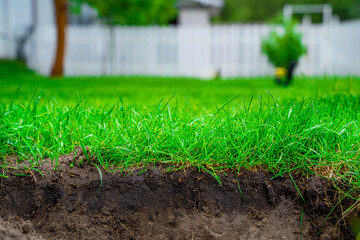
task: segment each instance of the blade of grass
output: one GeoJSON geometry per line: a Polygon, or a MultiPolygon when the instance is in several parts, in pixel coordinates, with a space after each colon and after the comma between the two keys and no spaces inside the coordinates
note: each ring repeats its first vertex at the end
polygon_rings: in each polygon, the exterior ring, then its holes
{"type": "Polygon", "coordinates": [[[99,166],[96,164],[94,164],[98,170],[100,177],[100,185],[98,189],[95,194],[97,194],[100,190],[102,186],[103,181],[102,174],[102,173],[99,166]]]}

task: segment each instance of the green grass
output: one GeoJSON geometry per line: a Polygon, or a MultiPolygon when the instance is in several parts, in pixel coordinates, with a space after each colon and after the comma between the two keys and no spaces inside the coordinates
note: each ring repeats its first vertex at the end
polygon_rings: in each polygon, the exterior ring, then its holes
{"type": "Polygon", "coordinates": [[[92,77],[51,79],[37,75],[14,62],[1,62],[0,67],[0,154],[4,159],[2,165],[6,167],[5,157],[13,155],[19,156],[19,162],[30,158],[34,168],[42,163],[45,158],[51,158],[56,168],[59,155],[71,153],[76,146],[89,147],[96,158],[88,160],[108,170],[115,169],[124,170],[135,166],[152,164],[159,162],[169,164],[170,168],[175,169],[187,166],[195,166],[216,176],[216,171],[223,169],[261,169],[280,175],[288,172],[306,174],[315,174],[329,178],[339,187],[339,191],[346,190],[348,196],[356,198],[360,184],[360,159],[359,155],[360,143],[360,79],[355,77],[323,77],[309,78],[302,76],[296,78],[294,84],[287,88],[276,86],[270,76],[257,79],[234,79],[226,81],[206,81],[182,78],[131,77],[92,77]]]}
{"type": "Polygon", "coordinates": [[[298,76],[295,80],[293,86],[287,88],[275,85],[272,77],[230,79],[223,81],[210,81],[187,78],[143,77],[128,77],[124,76],[106,77],[72,77],[52,79],[38,75],[26,69],[19,63],[0,61],[0,86],[1,102],[8,103],[15,100],[22,103],[28,103],[36,91],[36,97],[41,90],[49,98],[53,98],[62,106],[72,106],[84,98],[89,106],[100,107],[111,107],[121,99],[124,104],[131,105],[139,109],[148,109],[155,105],[163,98],[168,98],[177,92],[170,105],[176,103],[182,108],[187,107],[199,115],[216,111],[216,106],[220,106],[236,96],[234,103],[243,105],[243,102],[249,103],[251,96],[267,98],[269,92],[279,101],[288,100],[331,96],[335,94],[360,94],[360,77],[318,77],[308,78],[304,76],[298,76]]]}

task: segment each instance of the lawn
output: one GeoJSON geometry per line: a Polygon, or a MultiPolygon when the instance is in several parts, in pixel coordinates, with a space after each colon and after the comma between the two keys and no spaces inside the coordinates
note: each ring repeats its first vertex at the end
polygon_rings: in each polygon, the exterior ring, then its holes
{"type": "Polygon", "coordinates": [[[176,94],[170,103],[172,107],[175,103],[183,109],[187,107],[198,115],[215,112],[217,108],[235,97],[237,97],[230,106],[235,106],[235,103],[243,105],[244,101],[248,104],[252,96],[257,100],[259,96],[266,100],[269,96],[268,92],[275,97],[277,102],[289,100],[308,98],[312,99],[332,96],[336,94],[355,95],[360,93],[360,77],[336,77],[332,76],[318,77],[312,77],[298,76],[291,87],[279,87],[275,85],[272,77],[228,79],[224,81],[214,80],[209,81],[189,78],[130,76],[92,77],[71,77],[51,79],[38,75],[27,69],[20,63],[0,61],[0,90],[2,103],[9,103],[16,100],[22,103],[28,103],[30,99],[46,93],[47,99],[54,98],[60,106],[77,104],[79,99],[86,99],[87,105],[94,107],[110,107],[121,101],[138,109],[150,108],[159,103],[161,99],[167,100],[176,92],[176,94]]]}
{"type": "MultiPolygon", "coordinates": [[[[50,158],[56,170],[59,156],[72,152],[76,146],[87,147],[94,158],[89,160],[107,170],[123,170],[140,165],[150,165],[160,161],[174,169],[195,166],[218,178],[216,173],[222,169],[246,169],[270,171],[276,175],[290,174],[316,174],[332,180],[340,191],[347,191],[346,195],[356,198],[360,184],[360,164],[359,160],[360,138],[360,78],[328,76],[318,77],[296,76],[293,86],[285,87],[276,86],[272,77],[207,80],[184,78],[130,76],[96,77],[68,77],[53,79],[38,75],[16,62],[1,61],[0,67],[0,154],[3,159],[2,168],[6,169],[8,156],[19,156],[18,164],[29,158],[34,168],[50,158]]],[[[0,176],[6,177],[6,170],[0,176]]]]}

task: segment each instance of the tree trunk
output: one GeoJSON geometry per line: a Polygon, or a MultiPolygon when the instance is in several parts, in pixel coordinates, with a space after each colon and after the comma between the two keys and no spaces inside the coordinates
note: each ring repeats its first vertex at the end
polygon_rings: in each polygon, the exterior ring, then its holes
{"type": "Polygon", "coordinates": [[[65,49],[65,30],[67,22],[67,0],[53,0],[54,2],[56,16],[57,34],[57,46],[56,55],[51,74],[52,77],[61,76],[63,75],[63,64],[65,49]]]}

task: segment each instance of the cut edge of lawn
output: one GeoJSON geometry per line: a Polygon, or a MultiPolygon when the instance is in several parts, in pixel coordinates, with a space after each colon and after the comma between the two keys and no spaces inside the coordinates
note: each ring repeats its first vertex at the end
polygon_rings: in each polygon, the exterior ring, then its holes
{"type": "Polygon", "coordinates": [[[149,170],[154,169],[158,166],[161,166],[165,172],[169,172],[186,171],[188,169],[196,169],[211,176],[222,186],[222,178],[218,176],[230,173],[240,174],[243,171],[256,173],[260,172],[273,175],[271,179],[282,178],[290,178],[300,198],[306,205],[306,202],[299,188],[294,179],[296,178],[298,182],[304,183],[313,176],[319,177],[325,179],[338,193],[338,202],[333,206],[337,207],[345,199],[352,201],[351,206],[346,209],[342,209],[344,218],[355,210],[360,207],[359,189],[352,187],[347,183],[343,182],[343,177],[334,177],[333,170],[329,168],[318,171],[318,169],[308,169],[311,171],[304,171],[301,167],[297,166],[279,171],[265,164],[260,164],[253,166],[247,166],[243,165],[235,166],[230,166],[201,163],[194,164],[192,161],[177,161],[161,159],[146,159],[142,162],[135,163],[128,165],[115,164],[106,166],[102,163],[104,158],[97,154],[91,154],[91,147],[84,147],[76,146],[73,152],[67,155],[59,156],[57,161],[49,158],[34,162],[30,159],[19,162],[17,156],[4,157],[4,165],[0,165],[0,170],[2,170],[2,174],[0,174],[0,178],[8,178],[7,173],[12,173],[17,172],[15,176],[33,176],[32,171],[35,171],[44,177],[51,171],[62,171],[62,165],[67,164],[71,168],[82,168],[85,166],[91,166],[99,171],[99,176],[102,180],[102,172],[111,173],[128,174],[132,175],[134,171],[139,175],[149,170]],[[71,156],[72,162],[63,163],[62,160],[71,156]],[[46,165],[47,174],[38,169],[46,165]]]}
{"type": "MultiPolygon", "coordinates": [[[[172,165],[175,169],[191,166],[206,171],[218,180],[216,172],[226,169],[251,169],[271,172],[278,177],[286,173],[299,172],[303,174],[315,174],[339,183],[339,190],[346,189],[355,190],[359,189],[353,184],[359,184],[357,173],[359,151],[348,151],[359,145],[358,139],[360,134],[355,115],[353,121],[333,118],[331,123],[317,124],[308,119],[319,113],[318,111],[328,104],[332,106],[330,111],[349,115],[347,111],[356,111],[358,97],[341,96],[336,99],[305,102],[292,102],[287,106],[280,106],[275,102],[263,113],[261,104],[255,105],[255,109],[250,110],[251,102],[237,113],[225,108],[230,101],[218,109],[216,113],[208,116],[190,117],[171,111],[168,105],[171,98],[161,107],[161,101],[152,112],[137,113],[132,107],[126,109],[122,106],[116,110],[114,105],[109,111],[105,111],[83,108],[78,104],[73,109],[63,108],[48,109],[47,105],[37,108],[39,98],[31,105],[25,106],[13,104],[4,107],[0,119],[4,130],[2,140],[4,144],[2,150],[4,164],[0,168],[7,169],[6,158],[11,155],[16,156],[18,162],[29,160],[31,166],[26,167],[34,170],[46,158],[53,163],[56,170],[59,156],[80,150],[85,152],[86,160],[90,163],[90,155],[86,154],[91,148],[93,160],[107,170],[114,168],[123,171],[135,166],[150,165],[160,162],[172,165]],[[292,135],[300,127],[305,128],[300,131],[303,135],[292,135]],[[285,130],[275,124],[282,121],[281,125],[285,125],[285,130]],[[294,143],[298,144],[302,148],[292,147],[294,143]],[[185,141],[189,141],[187,147],[183,146],[185,141]],[[71,138],[63,139],[62,134],[71,138]],[[275,140],[267,140],[268,135],[275,140]],[[61,130],[71,127],[70,131],[61,130]],[[13,114],[15,118],[6,118],[13,114]],[[306,112],[299,122],[299,117],[306,112]],[[337,143],[333,146],[327,142],[337,143]],[[315,110],[316,104],[321,104],[315,110]],[[57,147],[58,141],[62,143],[57,147]],[[169,141],[174,141],[168,146],[169,141]],[[347,105],[348,109],[342,109],[347,105]],[[110,126],[115,123],[119,125],[110,126]]],[[[351,194],[344,190],[347,195],[359,202],[358,192],[351,194]]],[[[326,115],[318,117],[320,123],[330,117],[326,115]]]]}
{"type": "MultiPolygon", "coordinates": [[[[139,176],[149,171],[157,171],[158,168],[166,173],[179,172],[186,174],[187,171],[197,171],[212,176],[218,183],[221,187],[223,181],[227,182],[226,178],[231,175],[238,176],[245,174],[252,173],[256,174],[261,173],[272,176],[270,180],[285,179],[290,179],[296,191],[299,199],[294,201],[300,203],[303,212],[305,207],[311,212],[316,208],[313,204],[319,204],[311,199],[306,199],[304,193],[307,189],[310,180],[313,176],[323,178],[327,181],[322,190],[326,195],[326,199],[321,199],[325,204],[326,208],[330,210],[321,225],[316,227],[319,235],[324,225],[328,219],[341,215],[337,220],[335,227],[344,222],[348,223],[356,237],[358,230],[360,199],[356,199],[351,194],[352,189],[338,181],[321,175],[316,173],[312,174],[296,170],[296,168],[290,169],[279,174],[275,174],[266,166],[255,166],[247,168],[236,168],[220,167],[220,169],[215,169],[211,166],[207,165],[195,165],[191,163],[176,163],[169,161],[151,160],[125,167],[117,166],[111,166],[108,170],[96,160],[96,156],[90,153],[90,148],[86,147],[83,152],[82,147],[77,147],[71,154],[64,156],[60,156],[57,167],[48,159],[37,166],[31,165],[30,161],[23,161],[22,164],[15,163],[8,158],[9,165],[1,167],[5,175],[0,175],[0,179],[8,174],[17,177],[28,177],[33,178],[36,183],[37,181],[36,175],[40,174],[41,177],[46,179],[48,175],[57,172],[61,175],[62,168],[77,169],[92,168],[97,170],[99,174],[99,186],[95,195],[101,190],[103,183],[103,175],[107,173],[139,176]],[[71,158],[71,161],[66,160],[71,158]],[[219,177],[221,175],[224,179],[219,177]]],[[[242,193],[241,187],[238,183],[238,189],[242,199],[246,202],[242,193]]],[[[12,160],[17,159],[12,156],[12,160]]]]}
{"type": "MultiPolygon", "coordinates": [[[[55,168],[58,157],[73,152],[77,147],[85,151],[89,145],[97,157],[82,161],[91,163],[101,173],[101,169],[110,171],[120,167],[120,172],[128,172],[132,168],[142,168],[160,163],[169,164],[172,171],[193,167],[211,175],[220,182],[218,174],[226,169],[232,171],[243,169],[270,172],[278,176],[286,174],[293,180],[294,176],[301,175],[305,179],[313,173],[333,181],[334,186],[338,189],[339,199],[350,198],[355,204],[344,210],[344,214],[349,214],[360,205],[359,190],[359,177],[356,171],[359,167],[359,137],[360,131],[358,127],[359,95],[339,95],[307,101],[289,100],[283,104],[279,104],[275,101],[268,106],[267,113],[252,97],[248,105],[241,106],[237,103],[231,108],[225,105],[218,107],[215,113],[204,116],[180,116],[188,109],[181,109],[175,113],[168,104],[171,98],[165,104],[161,102],[156,106],[150,106],[144,113],[132,107],[119,105],[104,109],[84,106],[80,103],[74,103],[74,106],[54,107],[49,100],[47,105],[37,105],[40,99],[34,94],[28,105],[14,101],[0,105],[0,124],[7,122],[1,130],[11,129],[4,139],[0,134],[0,142],[8,144],[9,149],[0,149],[4,160],[13,149],[24,162],[30,160],[31,164],[26,167],[25,171],[38,171],[38,166],[49,154],[55,168]],[[105,124],[110,125],[125,119],[131,125],[134,121],[135,137],[131,140],[131,135],[127,135],[127,140],[114,145],[108,138],[115,138],[119,135],[126,135],[126,130],[117,132],[115,128],[110,129],[111,134],[107,136],[100,134],[104,127],[92,127],[96,124],[105,124]],[[61,123],[67,116],[73,117],[69,124],[76,133],[73,140],[65,141],[65,146],[59,143],[48,145],[53,139],[62,140],[58,135],[63,135],[61,123]],[[172,146],[159,146],[156,137],[163,137],[157,133],[156,127],[169,132],[166,136],[173,140],[172,146]],[[187,135],[178,135],[173,131],[176,127],[194,133],[189,146],[181,146],[187,139],[187,135]],[[110,152],[113,147],[128,147],[123,144],[128,142],[134,140],[129,156],[120,152],[110,152]],[[306,135],[290,135],[302,127],[298,120],[307,124],[304,128],[306,135]],[[241,142],[229,129],[234,126],[238,131],[238,135],[248,134],[248,138],[244,137],[241,142]],[[277,166],[274,159],[280,161],[284,159],[288,164],[277,166]],[[311,157],[318,159],[319,165],[312,166],[311,157]],[[217,145],[224,146],[220,154],[216,154],[217,145]],[[154,146],[158,146],[156,154],[152,154],[149,150],[154,146]],[[177,114],[178,124],[172,124],[171,119],[177,114]],[[262,136],[269,136],[279,141],[264,140],[262,136]],[[239,159],[232,164],[220,164],[231,162],[235,155],[239,159]],[[302,149],[298,152],[303,157],[296,157],[295,149],[302,149]],[[281,145],[282,149],[273,148],[273,143],[281,145]],[[250,133],[241,130],[249,125],[250,133]],[[290,127],[282,130],[278,123],[290,127]],[[14,119],[6,118],[11,114],[15,115],[14,119]],[[50,123],[54,124],[51,128],[45,129],[50,123]],[[43,136],[48,137],[42,142],[40,141],[43,136]],[[298,148],[292,148],[293,144],[298,144],[298,148]],[[257,122],[256,117],[265,119],[257,122]],[[132,154],[140,149],[139,155],[132,154]],[[111,122],[101,122],[109,118],[111,122]],[[91,140],[97,136],[99,141],[91,140]],[[310,145],[318,140],[319,144],[310,145]],[[266,157],[259,161],[262,154],[266,157]],[[250,162],[241,163],[249,158],[250,162]],[[46,131],[53,132],[46,136],[46,131]],[[198,143],[198,136],[203,142],[198,143]],[[238,125],[243,120],[243,126],[238,125]],[[309,160],[309,165],[303,162],[309,160]],[[257,134],[250,131],[257,130],[257,134]],[[113,111],[118,114],[109,114],[113,111]],[[350,170],[350,164],[354,164],[350,170]],[[172,134],[176,136],[172,139],[172,134]],[[215,122],[212,126],[211,121],[215,122]],[[9,138],[12,142],[8,143],[9,138]]],[[[18,79],[27,76],[39,77],[45,80],[51,80],[30,70],[18,73],[18,79]]],[[[81,77],[73,76],[65,79],[85,78],[102,78],[103,76],[87,76],[81,77]]],[[[3,173],[9,166],[1,165],[0,178],[7,176],[3,173]]],[[[334,80],[339,77],[324,76],[334,80]]],[[[120,76],[106,77],[116,79],[120,76]]],[[[17,72],[17,68],[8,72],[17,72]]],[[[341,206],[341,201],[335,205],[341,206]]],[[[131,78],[135,76],[121,76],[131,78]]],[[[147,78],[159,78],[153,76],[147,78]]],[[[125,126],[120,124],[119,128],[125,126]]],[[[172,77],[177,79],[182,77],[172,77]]]]}
{"type": "MultiPolygon", "coordinates": [[[[242,233],[244,223],[260,227],[263,234],[274,235],[273,230],[279,229],[279,221],[291,228],[292,235],[297,236],[342,236],[352,236],[349,229],[344,221],[336,222],[341,219],[340,208],[331,209],[330,205],[337,196],[332,190],[327,181],[318,177],[311,177],[303,184],[302,180],[295,174],[281,178],[272,179],[272,175],[259,172],[240,171],[240,173],[225,171],[217,173],[223,180],[223,187],[207,172],[191,167],[176,171],[168,172],[168,166],[159,163],[144,169],[139,167],[128,173],[121,174],[105,173],[101,167],[84,162],[81,166],[74,165],[71,169],[72,155],[61,156],[61,171],[53,171],[50,163],[39,166],[39,170],[44,173],[45,178],[38,171],[32,170],[25,176],[21,176],[19,171],[12,171],[8,179],[4,180],[1,190],[5,197],[0,199],[3,205],[9,207],[0,209],[4,215],[14,213],[32,221],[37,229],[41,229],[41,233],[48,234],[51,227],[44,227],[43,220],[50,216],[65,233],[78,234],[85,231],[76,231],[66,228],[66,223],[79,219],[79,215],[93,219],[103,219],[107,216],[114,216],[107,221],[84,221],[92,223],[91,228],[118,224],[118,214],[126,217],[129,221],[121,222],[135,233],[138,225],[145,226],[155,218],[154,224],[162,225],[159,219],[165,219],[166,229],[173,228],[183,230],[175,225],[169,225],[168,219],[172,217],[175,212],[182,212],[185,216],[204,213],[212,220],[224,220],[224,224],[235,223],[227,232],[242,233]],[[296,182],[306,201],[306,205],[299,196],[292,182],[296,182]],[[135,213],[139,213],[139,218],[130,218],[135,213]],[[225,215],[237,221],[228,221],[225,215]],[[11,202],[14,196],[17,200],[15,204],[11,202]],[[264,232],[263,227],[270,230],[264,232]],[[260,222],[261,226],[255,225],[260,222]]],[[[284,232],[275,232],[275,236],[283,236],[284,232]]],[[[148,234],[159,234],[146,228],[148,234]]],[[[338,205],[347,206],[347,202],[343,201],[338,205]]],[[[210,221],[218,226],[220,221],[210,221]]],[[[199,221],[210,227],[209,222],[199,221]]],[[[139,232],[139,236],[143,236],[144,232],[139,232]]],[[[86,158],[82,153],[79,158],[86,158]]]]}

